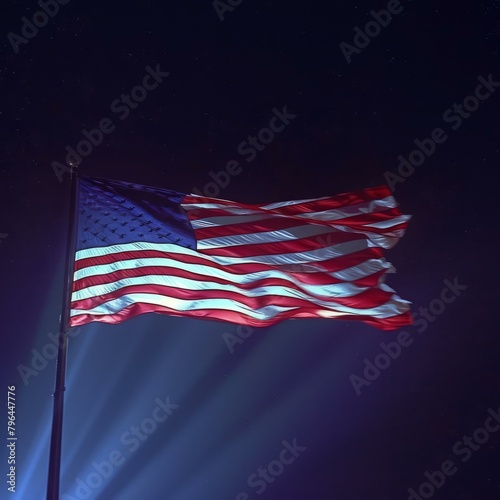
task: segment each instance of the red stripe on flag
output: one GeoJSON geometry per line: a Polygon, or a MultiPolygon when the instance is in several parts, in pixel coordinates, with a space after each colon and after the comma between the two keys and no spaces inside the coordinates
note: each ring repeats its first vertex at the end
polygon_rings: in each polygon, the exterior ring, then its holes
{"type": "MultiPolygon", "coordinates": [[[[197,319],[212,320],[228,322],[244,325],[258,327],[272,326],[284,320],[289,319],[321,318],[322,309],[312,307],[308,310],[299,312],[289,311],[280,313],[272,319],[264,320],[256,320],[252,318],[230,310],[204,309],[199,309],[186,314],[171,308],[154,304],[134,303],[117,313],[101,316],[86,314],[71,317],[70,323],[71,327],[81,326],[91,322],[101,322],[111,324],[117,324],[142,314],[149,313],[157,313],[180,317],[188,316],[197,319]]],[[[394,330],[412,324],[411,312],[406,312],[399,315],[387,318],[378,318],[371,316],[359,314],[345,314],[339,313],[335,318],[342,320],[355,320],[363,322],[385,331],[394,330]]]]}

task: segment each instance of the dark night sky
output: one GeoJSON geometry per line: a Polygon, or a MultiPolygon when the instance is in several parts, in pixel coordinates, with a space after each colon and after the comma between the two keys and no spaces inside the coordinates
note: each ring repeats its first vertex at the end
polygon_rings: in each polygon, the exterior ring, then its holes
{"type": "Polygon", "coordinates": [[[41,7],[33,0],[4,0],[2,8],[0,41],[2,106],[0,261],[2,281],[2,437],[7,440],[7,386],[16,385],[16,493],[7,491],[8,448],[0,456],[2,479],[0,498],[40,500],[45,496],[55,362],[49,334],[57,333],[63,284],[69,180],[66,173],[60,183],[51,163],[65,163],[66,147],[74,147],[106,117],[114,127],[80,164],[81,173],[188,192],[203,188],[232,159],[243,168],[217,196],[252,203],[327,196],[381,184],[415,148],[438,127],[446,137],[412,174],[394,186],[402,211],[413,215],[408,232],[387,257],[399,271],[388,280],[401,296],[412,301],[419,322],[401,332],[383,332],[355,322],[300,319],[253,331],[218,322],[153,315],[140,316],[119,326],[88,324],[70,341],[61,481],[61,499],[284,500],[385,500],[431,498],[458,500],[492,500],[500,497],[499,454],[500,391],[497,305],[498,191],[500,86],[480,90],[483,100],[472,99],[482,78],[500,83],[500,2],[493,0],[450,2],[400,0],[401,11],[347,62],[339,44],[353,44],[355,27],[363,28],[388,2],[241,2],[220,20],[211,1],[183,2],[68,1],[38,32],[15,50],[7,34],[21,35],[25,15],[29,22],[41,7]],[[285,108],[296,117],[253,159],[237,150],[241,143],[268,125],[274,110],[285,108]],[[147,68],[158,66],[170,75],[125,114],[111,104],[143,82],[147,68]],[[384,352],[380,344],[408,338],[399,355],[356,391],[353,381],[384,352]],[[451,304],[441,302],[446,281],[465,287],[451,304]],[[173,409],[165,422],[151,420],[168,396],[173,409]],[[448,467],[450,475],[434,474],[433,481],[444,480],[438,488],[424,475],[448,467]],[[229,350],[227,334],[247,336],[229,350]],[[132,438],[132,426],[142,426],[151,433],[132,438]],[[297,440],[297,457],[282,449],[297,440]],[[478,110],[457,114],[464,101],[478,110]],[[439,313],[429,316],[419,310],[430,306],[439,313]]]}

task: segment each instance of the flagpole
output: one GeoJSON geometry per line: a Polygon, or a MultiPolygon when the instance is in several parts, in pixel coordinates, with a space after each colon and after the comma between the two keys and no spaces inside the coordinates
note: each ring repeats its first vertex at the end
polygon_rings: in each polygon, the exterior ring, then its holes
{"type": "Polygon", "coordinates": [[[47,493],[47,500],[59,500],[59,491],[62,437],[64,397],[67,353],[68,349],[68,340],[70,305],[74,263],[75,245],[76,217],[77,213],[78,175],[76,171],[76,166],[72,165],[71,172],[70,205],[66,252],[66,261],[62,307],[60,323],[56,369],[55,389],[53,395],[54,400],[48,474],[47,493]]]}

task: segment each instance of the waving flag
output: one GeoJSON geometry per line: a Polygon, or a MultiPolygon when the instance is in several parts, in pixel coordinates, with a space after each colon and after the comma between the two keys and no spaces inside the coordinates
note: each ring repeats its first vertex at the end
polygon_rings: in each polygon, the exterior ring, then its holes
{"type": "Polygon", "coordinates": [[[385,330],[394,329],[411,323],[408,301],[402,299],[384,283],[385,275],[394,269],[383,257],[383,250],[392,247],[404,233],[410,216],[401,214],[388,188],[383,186],[331,197],[254,205],[182,193],[125,182],[82,177],[79,183],[79,208],[75,262],[71,301],[70,324],[74,326],[92,322],[119,323],[136,315],[150,312],[219,320],[254,326],[268,326],[289,318],[330,318],[360,320],[385,330]]]}

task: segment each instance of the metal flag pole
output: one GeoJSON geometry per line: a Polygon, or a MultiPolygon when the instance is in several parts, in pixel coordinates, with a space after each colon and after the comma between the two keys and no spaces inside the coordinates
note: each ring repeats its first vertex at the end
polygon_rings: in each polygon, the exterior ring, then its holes
{"type": "Polygon", "coordinates": [[[71,183],[70,206],[66,253],[66,262],[62,310],[60,318],[60,327],[58,343],[58,353],[56,367],[56,378],[55,383],[51,439],[50,448],[47,493],[47,500],[59,500],[59,493],[60,471],[62,440],[63,414],[68,339],[70,307],[75,251],[75,246],[78,186],[78,176],[75,165],[71,165],[71,183]]]}

